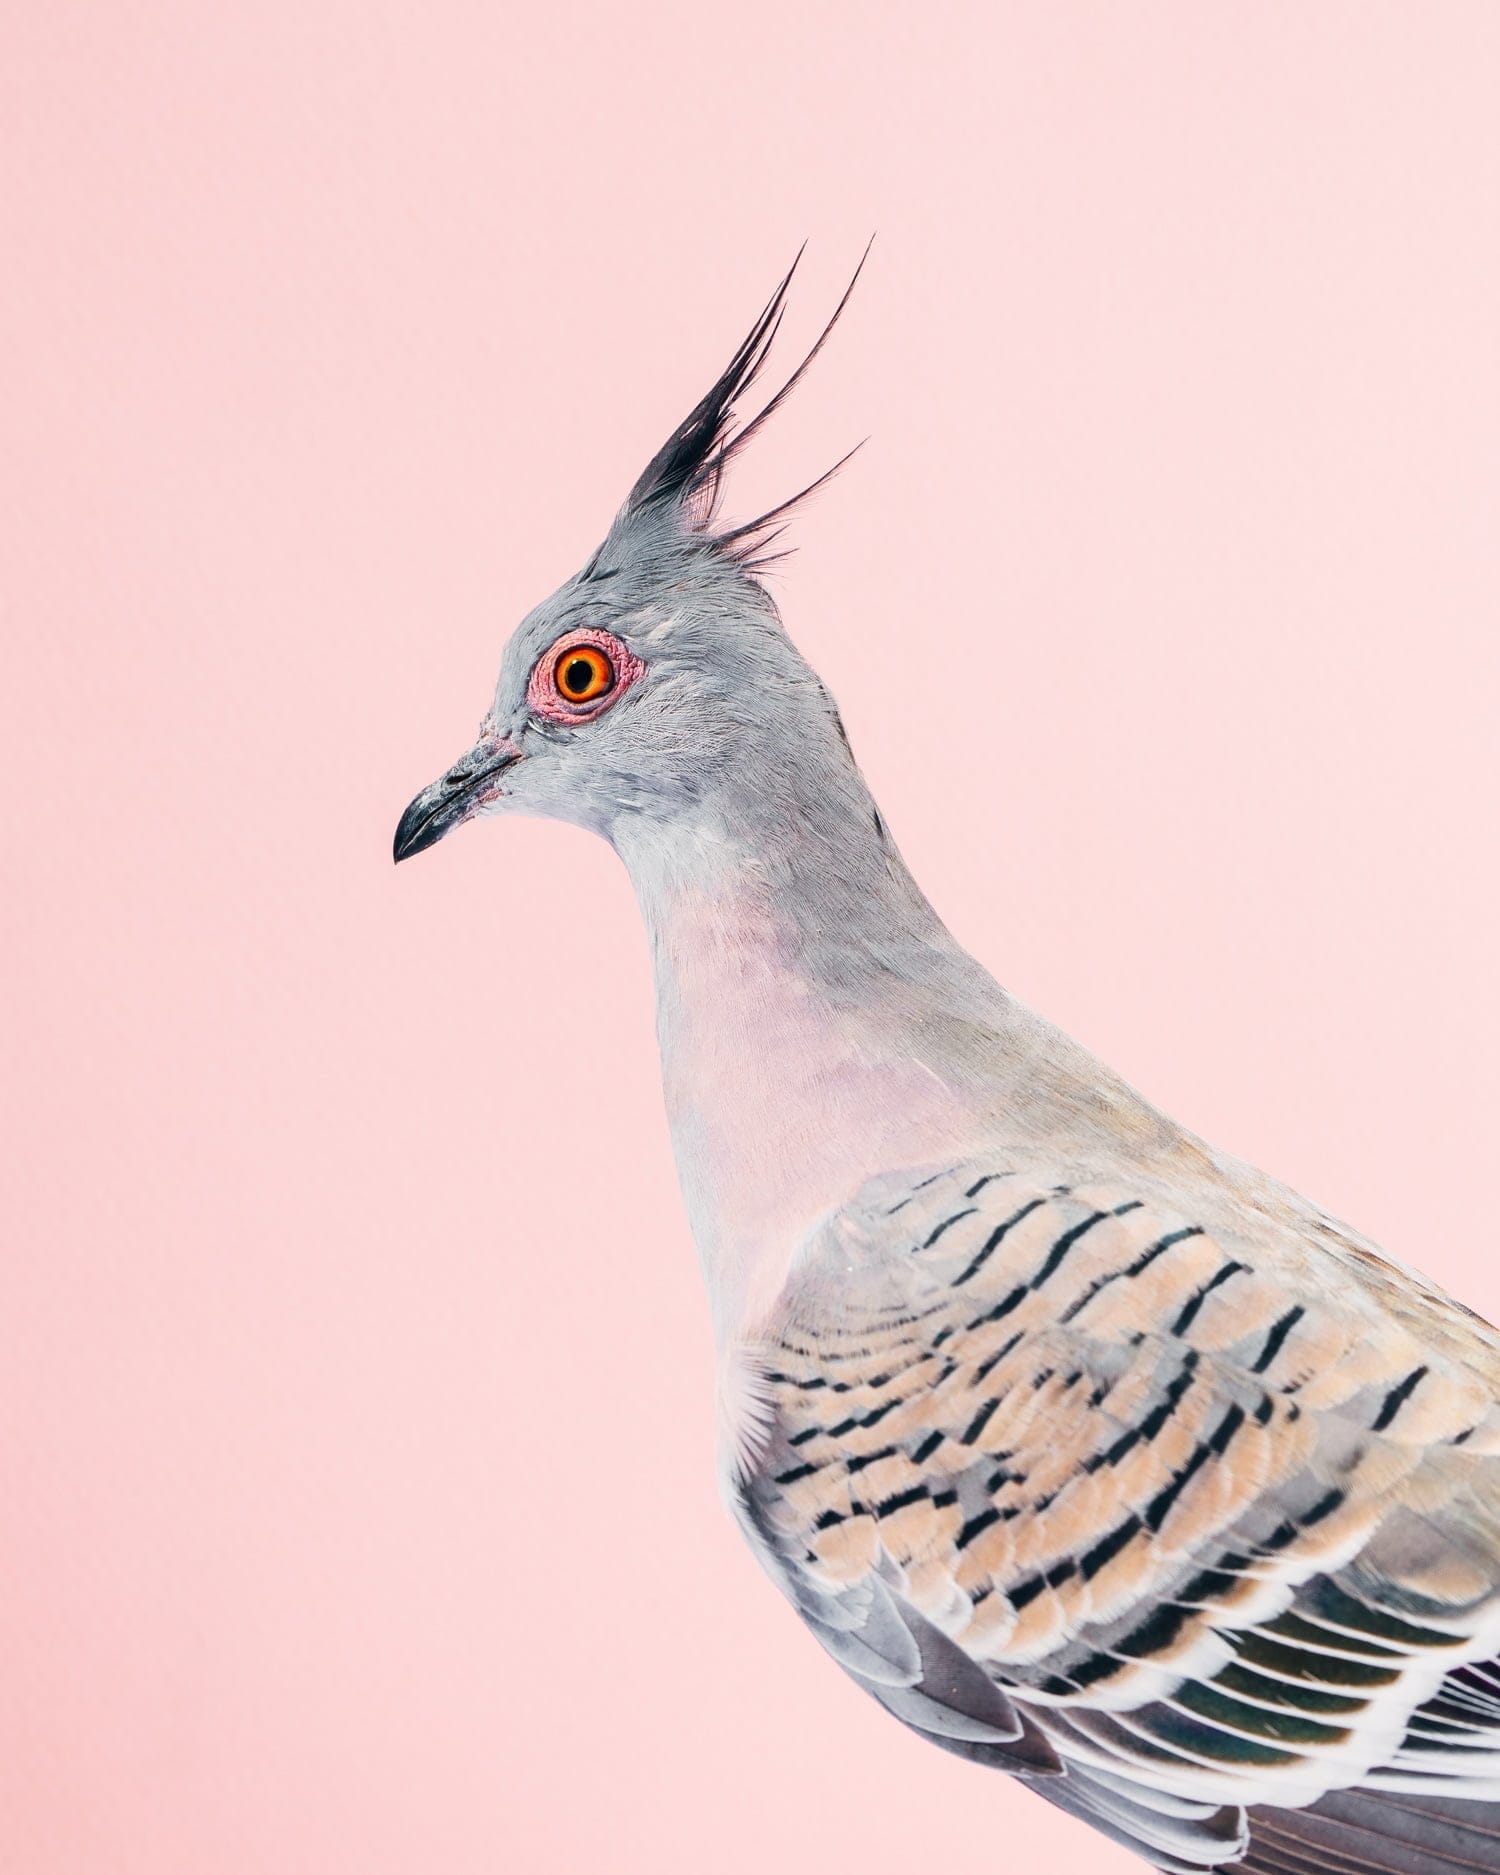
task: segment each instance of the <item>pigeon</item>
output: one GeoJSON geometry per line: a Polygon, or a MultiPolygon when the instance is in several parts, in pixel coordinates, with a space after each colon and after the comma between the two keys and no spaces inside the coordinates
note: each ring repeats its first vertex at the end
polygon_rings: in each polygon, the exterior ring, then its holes
{"type": "Polygon", "coordinates": [[[720,519],[725,472],[795,388],[846,306],[853,280],[809,354],[748,421],[738,411],[767,364],[793,278],[787,274],[718,379],[651,459],[589,562],[514,630],[478,740],[399,820],[398,862],[480,815],[525,811],[582,825],[605,837],[627,867],[650,940],[665,1110],[715,1331],[720,1480],[745,1538],[809,1631],[860,1688],[931,1745],[1010,1776],[1155,1868],[1181,1875],[1423,1875],[1500,1868],[1500,1342],[1490,1324],[1307,1199],[1193,1136],[1006,990],[955,942],[905,866],[857,765],[832,696],[789,640],[763,576],[802,494],[736,526],[720,519]]]}

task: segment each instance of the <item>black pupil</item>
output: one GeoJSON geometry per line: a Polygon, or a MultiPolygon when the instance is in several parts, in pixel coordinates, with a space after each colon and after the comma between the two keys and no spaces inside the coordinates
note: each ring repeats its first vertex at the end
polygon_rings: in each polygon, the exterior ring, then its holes
{"type": "Polygon", "coordinates": [[[595,678],[596,673],[594,665],[588,660],[576,657],[565,665],[563,675],[563,687],[573,695],[581,695],[589,689],[595,678]]]}

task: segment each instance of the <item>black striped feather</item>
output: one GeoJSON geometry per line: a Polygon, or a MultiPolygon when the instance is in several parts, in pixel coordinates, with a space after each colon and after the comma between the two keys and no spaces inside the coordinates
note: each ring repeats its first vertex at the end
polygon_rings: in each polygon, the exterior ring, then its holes
{"type": "Polygon", "coordinates": [[[1426,1342],[1375,1287],[1296,1284],[1296,1258],[1271,1259],[1249,1233],[1230,1239],[1142,1194],[972,1162],[897,1184],[883,1180],[839,1223],[879,1252],[851,1279],[843,1229],[829,1233],[830,1281],[814,1245],[765,1362],[770,1434],[740,1491],[744,1520],[758,1551],[825,1646],[893,1714],[950,1752],[1010,1771],[1160,1869],[1369,1875],[1500,1867],[1500,1465],[1488,1369],[1460,1358],[1464,1324],[1449,1316],[1426,1342]]]}

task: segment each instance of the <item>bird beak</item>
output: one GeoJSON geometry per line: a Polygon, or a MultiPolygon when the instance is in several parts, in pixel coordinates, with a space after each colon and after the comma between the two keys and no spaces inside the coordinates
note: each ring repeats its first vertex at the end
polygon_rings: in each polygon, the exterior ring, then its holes
{"type": "Polygon", "coordinates": [[[495,736],[482,737],[448,772],[421,792],[402,814],[394,839],[394,859],[397,863],[430,847],[504,792],[498,778],[522,757],[515,745],[495,736]]]}

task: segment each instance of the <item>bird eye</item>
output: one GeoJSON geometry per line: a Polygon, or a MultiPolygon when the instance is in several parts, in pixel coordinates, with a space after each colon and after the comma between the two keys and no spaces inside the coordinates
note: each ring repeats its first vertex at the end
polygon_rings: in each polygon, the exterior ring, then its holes
{"type": "Polygon", "coordinates": [[[592,722],[614,706],[645,673],[645,663],[620,639],[601,627],[576,627],[544,650],[532,667],[527,687],[527,702],[538,718],[573,729],[592,722]]]}
{"type": "Polygon", "coordinates": [[[575,705],[589,703],[607,694],[614,688],[616,677],[614,665],[607,653],[598,647],[590,644],[578,644],[564,651],[556,660],[553,670],[554,684],[559,694],[568,702],[575,705]]]}

